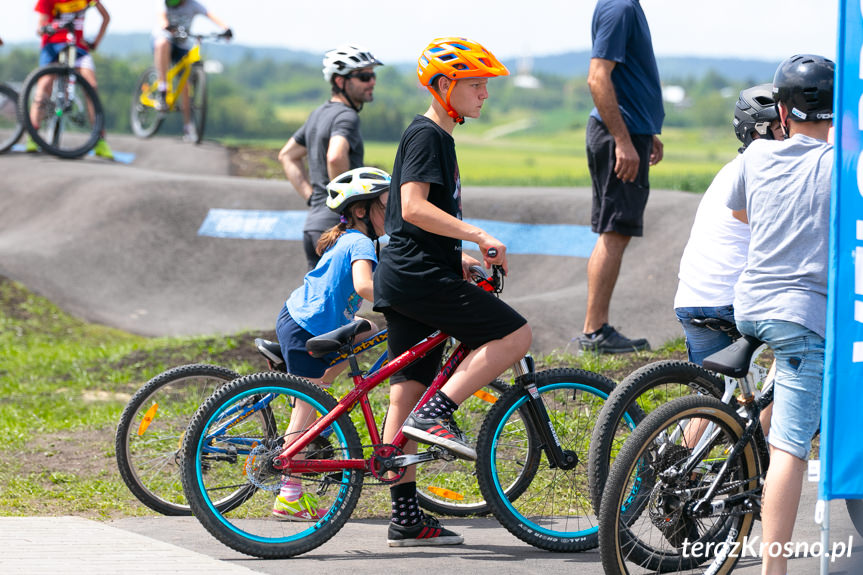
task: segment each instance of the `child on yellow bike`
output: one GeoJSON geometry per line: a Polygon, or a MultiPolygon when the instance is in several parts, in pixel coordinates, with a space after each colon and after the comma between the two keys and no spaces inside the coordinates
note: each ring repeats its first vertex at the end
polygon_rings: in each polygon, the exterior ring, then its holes
{"type": "MultiPolygon", "coordinates": [[[[75,66],[87,82],[96,90],[98,89],[93,59],[89,52],[95,51],[105,34],[110,18],[108,11],[99,0],[38,0],[34,9],[39,15],[37,33],[43,39],[39,59],[39,66],[46,66],[58,60],[60,51],[66,44],[67,31],[56,28],[74,21],[77,56],[75,66]],[[96,7],[102,18],[102,23],[95,39],[90,43],[83,38],[85,10],[91,6],[96,7]]],[[[93,150],[97,156],[113,160],[113,154],[102,133],[93,150]]],[[[37,86],[34,101],[39,103],[50,90],[51,76],[47,75],[42,78],[37,86]]],[[[39,106],[33,106],[31,110],[31,123],[37,130],[40,124],[39,106]]],[[[28,152],[35,152],[39,149],[35,141],[29,137],[24,149],[28,152]]]]}
{"type": "MultiPolygon", "coordinates": [[[[324,388],[328,387],[347,364],[343,362],[329,368],[329,358],[313,358],[306,350],[306,341],[312,337],[326,333],[352,321],[363,299],[372,300],[373,272],[377,259],[374,241],[384,233],[384,214],[390,183],[390,175],[376,168],[362,167],[340,174],[327,187],[327,206],[340,215],[340,223],[323,233],[316,247],[321,258],[315,268],[307,273],[302,286],[294,290],[282,308],[276,324],[276,331],[288,373],[303,377],[324,388]]],[[[318,508],[318,498],[310,493],[304,493],[302,484],[297,479],[286,477],[274,504],[272,514],[281,519],[295,521],[316,521],[328,511],[318,508]]],[[[308,404],[296,405],[284,440],[288,445],[299,431],[306,429],[316,416],[308,404]]]]}
{"type": "MultiPolygon", "coordinates": [[[[156,102],[156,109],[161,112],[168,112],[166,100],[167,87],[166,74],[172,63],[176,63],[188,53],[191,47],[188,37],[178,37],[175,31],[182,30],[188,33],[195,15],[204,15],[223,30],[223,36],[227,39],[232,38],[232,31],[225,23],[209,11],[198,0],[165,0],[165,10],[160,12],[157,27],[153,32],[154,48],[154,63],[158,77],[158,94],[156,102]]],[[[195,141],[195,128],[192,122],[188,86],[183,89],[183,100],[184,140],[195,141]]]]}

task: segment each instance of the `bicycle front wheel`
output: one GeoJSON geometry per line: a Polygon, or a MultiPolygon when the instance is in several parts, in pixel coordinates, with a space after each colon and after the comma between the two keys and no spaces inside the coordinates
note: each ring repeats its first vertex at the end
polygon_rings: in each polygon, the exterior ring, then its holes
{"type": "Polygon", "coordinates": [[[195,64],[192,68],[189,81],[191,115],[196,129],[194,142],[198,144],[202,141],[204,134],[207,112],[207,80],[203,65],[199,64],[195,64]]]}
{"type": "MultiPolygon", "coordinates": [[[[187,427],[198,407],[220,387],[241,376],[231,370],[213,365],[193,364],[174,368],[160,374],[149,381],[133,396],[121,415],[115,438],[115,451],[120,475],[132,493],[146,506],[165,515],[192,515],[182,489],[180,459],[180,450],[187,427]]],[[[222,509],[230,508],[242,502],[246,491],[242,488],[228,494],[215,504],[222,509]]]]}
{"type": "Polygon", "coordinates": [[[165,114],[156,110],[156,102],[158,86],[158,75],[155,67],[150,67],[140,76],[132,95],[130,110],[130,122],[133,133],[140,138],[149,138],[157,132],[163,122],[165,114]]]}
{"type": "Polygon", "coordinates": [[[104,117],[102,105],[95,90],[77,70],[57,65],[37,69],[26,78],[19,100],[19,113],[22,123],[35,142],[43,151],[59,157],[69,159],[81,157],[91,150],[100,138],[104,128],[104,117]]]}
{"type": "Polygon", "coordinates": [[[483,424],[477,445],[477,471],[480,488],[494,515],[513,535],[530,544],[546,550],[568,552],[589,549],[597,545],[597,528],[590,504],[587,477],[587,454],[591,432],[598,414],[614,385],[613,381],[599,374],[577,369],[555,369],[534,373],[536,388],[549,416],[549,422],[533,421],[527,410],[530,394],[519,382],[496,403],[483,424]],[[511,502],[505,490],[520,473],[539,425],[546,425],[550,423],[563,449],[575,455],[578,461],[566,471],[552,465],[545,451],[529,485],[520,496],[511,502]]]}
{"type": "Polygon", "coordinates": [[[610,467],[621,447],[633,428],[650,412],[659,406],[686,395],[699,394],[721,398],[725,386],[714,374],[693,363],[676,360],[664,360],[644,366],[633,372],[617,385],[600,412],[590,442],[588,469],[590,481],[590,492],[593,505],[598,514],[610,467]]]}
{"type": "MultiPolygon", "coordinates": [[[[283,447],[292,412],[299,402],[306,402],[319,414],[327,414],[337,405],[334,398],[307,381],[290,375],[270,372],[240,378],[219,389],[195,414],[183,443],[183,488],[194,515],[211,534],[224,544],[242,553],[263,558],[287,558],[306,552],[321,545],[338,532],[351,515],[360,496],[363,479],[362,470],[350,470],[302,473],[291,477],[301,483],[321,516],[315,522],[287,521],[273,513],[275,499],[286,478],[271,463],[283,447]],[[230,511],[221,511],[217,504],[225,492],[235,490],[240,486],[250,486],[249,495],[242,505],[230,511]],[[259,419],[250,416],[258,412],[267,412],[274,423],[272,428],[262,427],[259,419]]],[[[363,455],[359,435],[346,413],[320,434],[303,454],[303,459],[361,459],[363,455]]]]}
{"type": "Polygon", "coordinates": [[[18,93],[11,87],[5,84],[0,84],[0,154],[8,151],[20,138],[24,129],[19,117],[18,110],[18,93]]]}
{"type": "MultiPolygon", "coordinates": [[[[474,462],[457,459],[450,461],[440,459],[417,466],[417,495],[420,506],[433,513],[461,517],[486,514],[491,511],[480,490],[474,462]]],[[[492,407],[511,387],[497,378],[463,402],[454,414],[455,421],[474,446],[483,421],[492,407]]],[[[539,465],[540,449],[534,434],[529,434],[527,448],[523,453],[524,459],[520,464],[520,472],[511,476],[503,491],[509,499],[516,499],[529,485],[539,465]]]]}
{"type": "Polygon", "coordinates": [[[729,452],[742,436],[745,424],[732,408],[714,397],[693,395],[675,400],[658,408],[643,420],[625,443],[612,466],[599,513],[600,551],[604,572],[610,575],[654,573],[708,573],[722,575],[730,573],[739,558],[740,547],[752,529],[755,509],[759,507],[761,466],[754,438],[732,459],[728,458],[729,452]],[[720,479],[712,500],[707,501],[707,512],[694,511],[695,503],[720,479]],[[729,471],[720,478],[719,472],[725,463],[729,471]],[[692,471],[679,472],[684,465],[692,471]],[[700,453],[692,463],[693,452],[700,453]]]}

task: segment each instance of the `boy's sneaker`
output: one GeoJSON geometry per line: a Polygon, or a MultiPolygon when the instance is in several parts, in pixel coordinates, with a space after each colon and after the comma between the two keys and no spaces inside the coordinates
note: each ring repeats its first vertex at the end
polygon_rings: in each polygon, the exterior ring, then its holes
{"type": "Polygon", "coordinates": [[[298,500],[292,501],[288,501],[283,495],[279,494],[274,503],[272,510],[272,514],[281,520],[310,522],[317,521],[327,513],[328,509],[319,508],[319,499],[314,495],[307,493],[303,493],[298,500]]]}
{"type": "Polygon", "coordinates": [[[582,350],[613,354],[618,353],[625,353],[650,349],[648,341],[644,338],[630,339],[622,335],[613,327],[608,324],[604,324],[597,334],[590,336],[583,334],[578,336],[577,340],[582,350]]]}
{"type": "Polygon", "coordinates": [[[461,544],[464,540],[462,536],[443,527],[436,518],[424,515],[422,522],[410,527],[404,527],[391,522],[389,526],[387,542],[390,547],[436,546],[441,545],[454,545],[461,544]]]}
{"type": "Polygon", "coordinates": [[[474,448],[466,442],[464,437],[459,429],[452,430],[452,419],[445,420],[440,418],[432,419],[426,419],[412,413],[407,419],[402,429],[404,435],[419,442],[442,446],[461,458],[473,461],[478,457],[474,448]]]}
{"type": "Polygon", "coordinates": [[[35,153],[40,151],[39,147],[35,141],[31,136],[28,136],[23,150],[27,153],[35,153]]]}
{"type": "Polygon", "coordinates": [[[111,160],[113,160],[114,156],[112,151],[109,146],[105,140],[100,138],[93,149],[93,151],[96,156],[111,160]]]}

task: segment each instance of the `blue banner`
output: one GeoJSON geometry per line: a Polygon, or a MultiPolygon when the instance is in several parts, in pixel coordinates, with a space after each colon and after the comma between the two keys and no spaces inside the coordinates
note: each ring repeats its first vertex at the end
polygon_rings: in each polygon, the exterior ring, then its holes
{"type": "Polygon", "coordinates": [[[863,443],[860,439],[861,421],[863,417],[863,162],[861,156],[861,137],[863,133],[863,70],[861,66],[861,51],[863,47],[863,0],[841,0],[840,5],[835,95],[834,141],[836,145],[831,204],[831,224],[826,352],[824,392],[822,407],[820,499],[840,499],[863,498],[863,443]]]}

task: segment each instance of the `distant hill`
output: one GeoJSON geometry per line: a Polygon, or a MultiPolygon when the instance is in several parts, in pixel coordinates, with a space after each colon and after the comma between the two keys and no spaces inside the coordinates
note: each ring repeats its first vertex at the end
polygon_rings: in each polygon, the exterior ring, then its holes
{"type": "MultiPolygon", "coordinates": [[[[657,58],[660,73],[664,81],[669,82],[684,78],[698,78],[712,71],[732,81],[747,82],[770,81],[779,61],[674,56],[657,58]]],[[[284,61],[315,65],[320,64],[321,54],[275,47],[246,46],[234,44],[215,43],[205,46],[206,57],[230,64],[246,58],[269,59],[278,62],[284,61]]],[[[532,73],[572,77],[586,76],[589,67],[590,51],[580,51],[532,57],[532,73]]],[[[139,57],[150,53],[152,49],[150,34],[107,34],[99,51],[103,54],[122,58],[139,57]]],[[[415,69],[415,62],[408,60],[402,62],[386,62],[388,64],[407,71],[415,69]]],[[[510,59],[503,62],[513,71],[519,69],[519,60],[510,59]]],[[[36,42],[19,44],[36,48],[36,42]]]]}

